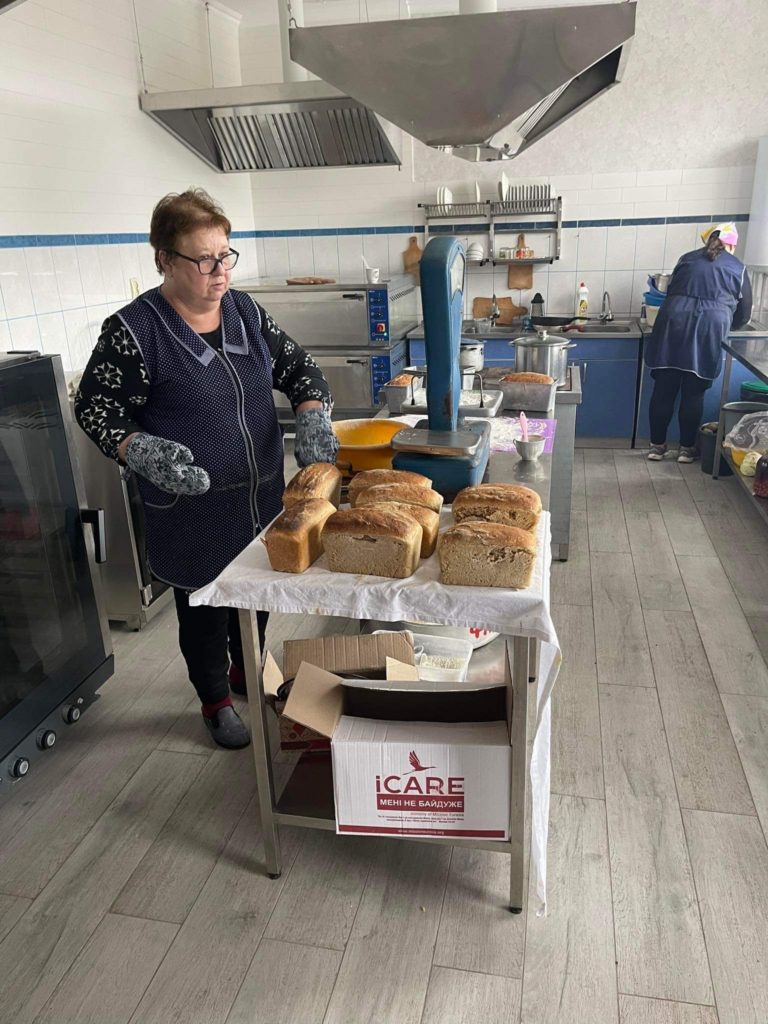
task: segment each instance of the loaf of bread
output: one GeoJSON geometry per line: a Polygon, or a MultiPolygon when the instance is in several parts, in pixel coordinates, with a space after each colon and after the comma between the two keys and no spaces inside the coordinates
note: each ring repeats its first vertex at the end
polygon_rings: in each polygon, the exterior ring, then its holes
{"type": "Polygon", "coordinates": [[[356,503],[356,498],[359,493],[372,486],[384,484],[406,484],[430,488],[432,481],[428,478],[415,472],[381,468],[363,471],[356,474],[349,483],[348,490],[350,504],[353,508],[356,503]]]}
{"type": "Polygon", "coordinates": [[[405,387],[410,386],[414,378],[412,374],[402,373],[397,376],[388,382],[390,386],[405,387]]]}
{"type": "Polygon", "coordinates": [[[387,508],[339,510],[327,520],[322,534],[329,568],[336,572],[403,578],[411,576],[418,567],[423,530],[417,521],[398,511],[387,508]]]}
{"type": "Polygon", "coordinates": [[[302,573],[319,558],[323,551],[322,533],[327,520],[336,512],[334,505],[322,498],[312,498],[296,503],[282,513],[273,523],[263,539],[272,569],[281,572],[302,573]]]}
{"type": "Polygon", "coordinates": [[[501,378],[502,382],[515,383],[527,383],[549,385],[554,384],[554,378],[548,375],[534,372],[514,372],[506,375],[501,378]]]}
{"type": "Polygon", "coordinates": [[[533,531],[538,523],[542,507],[539,495],[534,491],[524,486],[511,484],[481,484],[462,489],[453,501],[452,510],[457,524],[470,519],[503,524],[533,531]]]}
{"type": "Polygon", "coordinates": [[[312,498],[323,498],[338,507],[341,494],[342,474],[336,466],[328,463],[315,463],[302,468],[291,480],[286,487],[283,496],[283,504],[286,509],[299,502],[312,498]]]}
{"type": "Polygon", "coordinates": [[[422,536],[420,558],[428,558],[435,552],[439,531],[440,519],[439,514],[424,506],[395,502],[378,505],[363,506],[367,509],[377,509],[398,511],[419,523],[422,528],[422,536]]]}
{"type": "Polygon", "coordinates": [[[443,496],[429,487],[407,483],[382,483],[360,490],[355,496],[355,508],[394,502],[424,506],[439,514],[443,503],[443,496]]]}
{"type": "Polygon", "coordinates": [[[536,537],[528,531],[498,523],[467,521],[450,528],[441,535],[438,551],[442,582],[448,585],[499,587],[518,589],[529,587],[536,559],[536,537]]]}

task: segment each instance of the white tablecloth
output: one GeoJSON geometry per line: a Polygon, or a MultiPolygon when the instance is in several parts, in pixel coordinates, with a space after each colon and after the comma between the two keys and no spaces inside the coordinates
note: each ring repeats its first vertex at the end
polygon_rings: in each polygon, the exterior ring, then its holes
{"type": "MultiPolygon", "coordinates": [[[[546,849],[549,807],[550,751],[550,695],[562,661],[559,643],[550,613],[550,579],[551,553],[550,514],[544,512],[538,527],[539,549],[531,586],[525,590],[450,586],[441,585],[437,554],[421,562],[415,574],[404,580],[329,572],[324,556],[303,574],[276,573],[271,569],[264,544],[258,537],[210,584],[191,595],[190,604],[219,606],[287,613],[313,614],[386,621],[416,621],[484,628],[508,635],[528,636],[541,641],[537,693],[537,716],[531,763],[531,784],[533,817],[532,860],[536,876],[540,913],[546,902],[546,849]]],[[[441,531],[454,522],[450,507],[441,512],[441,531]]]]}

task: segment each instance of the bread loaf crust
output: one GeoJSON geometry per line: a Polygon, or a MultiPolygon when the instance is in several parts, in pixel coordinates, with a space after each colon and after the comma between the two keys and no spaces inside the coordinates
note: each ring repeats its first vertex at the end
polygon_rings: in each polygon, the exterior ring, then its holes
{"type": "Polygon", "coordinates": [[[498,523],[468,521],[450,528],[441,535],[438,550],[442,582],[447,585],[484,586],[523,589],[529,587],[535,566],[537,545],[535,536],[523,529],[498,523]]]}
{"type": "Polygon", "coordinates": [[[554,383],[554,378],[548,375],[534,372],[513,372],[502,377],[500,381],[510,383],[532,383],[537,384],[550,385],[554,383]]]}
{"type": "Polygon", "coordinates": [[[424,506],[437,513],[442,509],[443,497],[436,491],[422,485],[392,483],[390,484],[379,484],[366,488],[355,495],[355,508],[394,502],[424,506]]]}
{"type": "Polygon", "coordinates": [[[342,509],[329,518],[324,526],[323,539],[329,567],[332,571],[352,573],[359,575],[376,575],[394,578],[405,578],[413,574],[418,566],[422,537],[422,528],[416,521],[401,512],[386,508],[342,509]]]}
{"type": "Polygon", "coordinates": [[[388,382],[390,386],[394,386],[398,387],[409,386],[414,379],[414,375],[402,373],[397,376],[388,382]]]}
{"type": "Polygon", "coordinates": [[[329,463],[313,463],[300,470],[291,480],[286,487],[283,497],[283,504],[286,509],[299,502],[312,498],[323,498],[338,507],[341,493],[342,474],[336,466],[329,463]]]}
{"type": "Polygon", "coordinates": [[[492,522],[534,531],[538,523],[542,509],[540,496],[534,491],[521,485],[505,484],[481,484],[466,488],[459,493],[454,500],[452,510],[457,523],[469,520],[492,522]]]}
{"type": "Polygon", "coordinates": [[[366,510],[373,510],[377,509],[397,511],[418,522],[422,529],[422,536],[420,558],[428,558],[435,552],[439,532],[440,518],[438,514],[423,506],[395,502],[370,506],[362,506],[366,510]]]}
{"type": "Polygon", "coordinates": [[[384,484],[406,484],[431,488],[432,481],[428,478],[415,472],[390,469],[374,469],[360,472],[353,477],[349,484],[348,491],[350,503],[354,508],[357,495],[369,487],[384,484]]]}
{"type": "Polygon", "coordinates": [[[334,505],[322,498],[312,498],[294,504],[283,512],[273,523],[264,537],[264,542],[272,569],[280,572],[303,573],[323,554],[322,532],[326,522],[336,511],[334,505]]]}

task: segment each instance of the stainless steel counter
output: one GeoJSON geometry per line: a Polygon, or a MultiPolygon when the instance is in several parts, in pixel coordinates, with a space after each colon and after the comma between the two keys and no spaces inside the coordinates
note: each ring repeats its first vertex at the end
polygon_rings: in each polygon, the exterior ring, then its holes
{"type": "MultiPolygon", "coordinates": [[[[617,322],[631,324],[630,330],[610,330],[611,324],[595,320],[587,324],[583,331],[569,331],[561,336],[565,338],[571,337],[574,341],[583,338],[628,339],[641,337],[642,332],[640,321],[633,317],[616,317],[617,322]],[[590,327],[595,328],[590,334],[590,327]]],[[[508,341],[521,337],[524,333],[521,320],[516,320],[512,324],[493,328],[487,333],[478,332],[478,334],[466,332],[461,335],[467,340],[474,342],[497,341],[508,341]]],[[[424,338],[424,326],[422,321],[418,326],[409,331],[407,335],[408,340],[418,340],[424,338]]],[[[551,332],[551,336],[560,336],[560,332],[556,331],[551,332]]],[[[532,338],[533,333],[528,332],[532,338]]]]}

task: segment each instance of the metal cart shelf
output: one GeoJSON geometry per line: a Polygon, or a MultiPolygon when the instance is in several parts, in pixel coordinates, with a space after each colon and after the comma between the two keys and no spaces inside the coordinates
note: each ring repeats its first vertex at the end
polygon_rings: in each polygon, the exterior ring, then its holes
{"type": "Polygon", "coordinates": [[[716,480],[719,475],[721,459],[725,459],[732,469],[734,475],[748,494],[754,506],[768,524],[768,499],[757,497],[752,492],[751,479],[744,477],[723,445],[725,430],[725,415],[722,407],[727,403],[733,361],[734,357],[764,383],[768,384],[768,333],[760,337],[731,338],[722,344],[726,354],[721,392],[719,420],[712,475],[716,480]]]}
{"type": "MultiPolygon", "coordinates": [[[[239,614],[249,704],[251,711],[251,730],[267,872],[271,878],[278,878],[282,871],[282,862],[279,829],[280,825],[328,830],[336,830],[331,763],[299,761],[278,798],[276,793],[269,740],[271,711],[265,698],[255,609],[240,609],[239,614]]],[[[528,792],[528,690],[533,681],[531,667],[538,664],[538,641],[525,636],[498,637],[489,647],[496,648],[485,656],[485,662],[496,656],[507,685],[511,690],[511,773],[510,840],[494,841],[455,838],[409,837],[400,840],[470,847],[510,854],[510,911],[520,913],[524,905],[525,827],[528,792]]]]}

